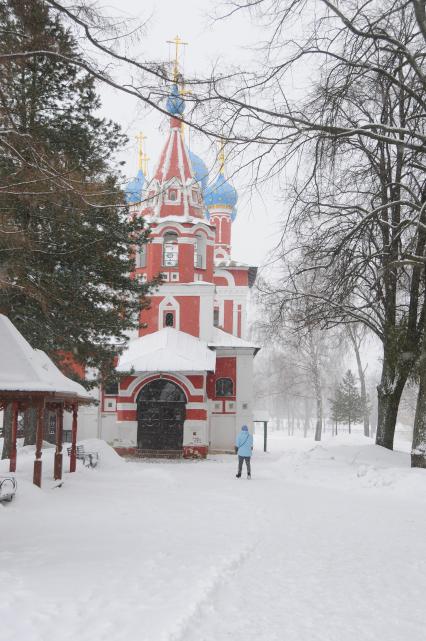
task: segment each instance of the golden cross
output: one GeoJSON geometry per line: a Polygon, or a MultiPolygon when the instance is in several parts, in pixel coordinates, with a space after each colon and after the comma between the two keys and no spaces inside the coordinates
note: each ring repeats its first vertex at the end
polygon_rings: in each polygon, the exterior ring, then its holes
{"type": "Polygon", "coordinates": [[[224,173],[225,161],[225,153],[224,148],[225,150],[225,144],[223,140],[221,140],[219,144],[220,145],[219,150],[218,156],[219,166],[219,173],[223,174],[224,173]]]}
{"type": "Polygon", "coordinates": [[[179,46],[182,45],[186,45],[189,43],[182,41],[178,35],[172,40],[168,41],[167,42],[171,44],[175,44],[175,56],[174,65],[173,78],[174,82],[177,82],[179,74],[179,46]]]}
{"type": "Polygon", "coordinates": [[[138,143],[138,169],[144,171],[144,158],[143,145],[144,139],[145,141],[147,137],[141,132],[139,132],[139,133],[136,137],[136,139],[138,143]]]}
{"type": "Polygon", "coordinates": [[[142,163],[143,161],[143,172],[145,176],[146,178],[148,174],[148,162],[150,158],[146,155],[148,154],[143,154],[142,163]]]}

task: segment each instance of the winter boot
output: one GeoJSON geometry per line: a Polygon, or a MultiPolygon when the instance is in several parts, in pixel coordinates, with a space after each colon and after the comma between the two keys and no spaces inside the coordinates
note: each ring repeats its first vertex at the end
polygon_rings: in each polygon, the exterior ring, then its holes
{"type": "Polygon", "coordinates": [[[236,478],[240,478],[241,477],[241,473],[237,473],[236,476],[236,478]]]}

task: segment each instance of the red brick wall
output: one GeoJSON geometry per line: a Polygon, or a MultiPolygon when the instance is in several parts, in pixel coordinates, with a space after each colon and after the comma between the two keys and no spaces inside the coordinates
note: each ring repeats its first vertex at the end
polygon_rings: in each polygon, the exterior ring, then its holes
{"type": "Polygon", "coordinates": [[[231,300],[224,300],[224,323],[223,327],[224,331],[232,334],[233,328],[233,308],[234,302],[231,300]]]}
{"type": "Polygon", "coordinates": [[[151,297],[151,305],[150,309],[141,311],[140,319],[141,323],[147,323],[147,328],[141,328],[139,332],[139,336],[144,336],[154,332],[158,330],[158,320],[159,306],[163,298],[161,297],[151,297]]]}
{"type": "Polygon", "coordinates": [[[218,357],[216,361],[216,370],[215,374],[210,373],[207,377],[207,394],[209,399],[216,399],[215,388],[216,379],[221,378],[232,378],[234,385],[234,396],[230,397],[225,397],[229,400],[235,400],[236,388],[237,383],[236,378],[236,357],[218,357]]]}
{"type": "Polygon", "coordinates": [[[180,330],[189,334],[195,337],[199,337],[200,298],[196,296],[176,296],[176,300],[180,306],[180,330]]]}

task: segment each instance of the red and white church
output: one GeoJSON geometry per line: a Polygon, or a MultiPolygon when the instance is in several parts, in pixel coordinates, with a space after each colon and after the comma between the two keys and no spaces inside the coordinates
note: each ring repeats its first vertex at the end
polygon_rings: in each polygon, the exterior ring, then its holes
{"type": "Polygon", "coordinates": [[[144,217],[151,230],[150,241],[138,252],[134,277],[147,281],[161,273],[164,281],[151,298],[151,309],[141,311],[141,329],[129,341],[116,367],[121,374],[119,385],[108,386],[101,391],[98,436],[107,440],[123,455],[205,457],[209,451],[232,451],[236,434],[244,423],[252,429],[253,395],[253,359],[259,348],[245,339],[248,293],[256,277],[256,268],[233,260],[231,256],[231,229],[236,214],[237,192],[224,176],[223,163],[216,179],[210,184],[206,166],[200,158],[187,149],[179,118],[185,107],[176,85],[167,102],[170,119],[170,129],[153,176],[147,184],[141,167],[136,177],[127,187],[130,215],[144,217]]]}

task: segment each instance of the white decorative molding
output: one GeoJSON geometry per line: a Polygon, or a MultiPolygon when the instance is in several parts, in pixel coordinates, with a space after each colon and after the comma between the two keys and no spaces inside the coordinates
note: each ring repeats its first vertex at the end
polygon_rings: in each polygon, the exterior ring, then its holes
{"type": "Polygon", "coordinates": [[[175,312],[175,329],[180,329],[180,306],[177,300],[172,296],[164,297],[159,306],[158,323],[158,327],[160,330],[163,326],[163,320],[164,312],[175,312]]]}
{"type": "MultiPolygon", "coordinates": [[[[203,395],[203,388],[195,388],[189,379],[183,373],[179,373],[167,372],[171,376],[182,383],[189,391],[191,395],[198,396],[203,395]]],[[[153,378],[153,373],[146,373],[148,374],[139,376],[131,382],[129,386],[125,389],[120,389],[119,392],[120,396],[132,396],[135,390],[144,380],[153,378]]],[[[199,372],[194,372],[194,374],[199,375],[199,372]]],[[[204,409],[205,405],[204,404],[200,404],[204,409]]],[[[162,377],[167,379],[167,375],[162,377]]]]}
{"type": "Polygon", "coordinates": [[[215,269],[214,274],[214,275],[218,277],[222,277],[226,279],[228,286],[236,286],[234,277],[232,273],[226,270],[222,269],[215,269]]]}
{"type": "Polygon", "coordinates": [[[115,412],[117,407],[117,403],[115,398],[110,398],[106,397],[104,400],[103,409],[104,412],[115,412]]]}

